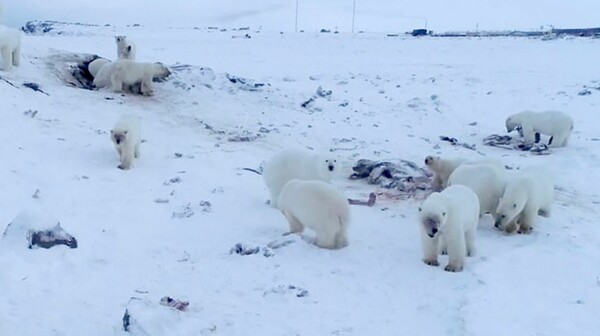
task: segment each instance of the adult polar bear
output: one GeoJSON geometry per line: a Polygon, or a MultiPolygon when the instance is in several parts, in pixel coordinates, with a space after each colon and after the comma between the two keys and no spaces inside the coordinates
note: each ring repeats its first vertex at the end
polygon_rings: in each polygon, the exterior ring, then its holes
{"type": "Polygon", "coordinates": [[[463,164],[456,168],[450,176],[448,180],[448,186],[455,185],[463,185],[468,187],[475,192],[478,197],[480,205],[480,216],[489,213],[495,218],[496,212],[500,199],[503,195],[506,184],[506,172],[504,168],[490,163],[482,163],[478,164],[463,164]]]}
{"type": "Polygon", "coordinates": [[[12,66],[19,66],[20,64],[21,38],[21,34],[19,30],[0,25],[0,53],[2,57],[3,62],[0,68],[1,70],[8,71],[12,69],[12,66]]]}
{"type": "Polygon", "coordinates": [[[553,147],[561,147],[566,146],[570,135],[574,125],[573,119],[565,113],[558,111],[544,111],[540,112],[528,111],[524,111],[511,115],[506,120],[506,128],[508,133],[519,127],[526,143],[533,144],[536,140],[536,133],[540,133],[550,137],[549,145],[553,147]]]}
{"type": "Polygon", "coordinates": [[[161,63],[141,63],[126,59],[122,59],[115,62],[103,64],[94,79],[94,85],[99,88],[105,87],[110,85],[115,92],[122,92],[125,84],[125,86],[131,86],[141,82],[141,93],[148,96],[153,95],[153,86],[152,84],[153,78],[158,77],[164,78],[170,75],[170,70],[161,63]]]}
{"type": "Polygon", "coordinates": [[[317,180],[326,182],[330,181],[339,168],[337,162],[336,158],[315,153],[310,151],[297,149],[284,149],[273,156],[266,162],[263,171],[263,178],[271,196],[270,203],[273,207],[277,208],[278,200],[280,192],[287,182],[293,179],[308,180],[317,180]]]}
{"type": "Polygon", "coordinates": [[[549,173],[542,168],[530,168],[520,172],[508,181],[503,195],[496,210],[496,217],[495,226],[499,229],[511,233],[515,231],[519,226],[519,233],[530,233],[538,215],[545,217],[550,217],[551,213],[551,206],[554,196],[554,183],[549,173]]]}
{"type": "Polygon", "coordinates": [[[278,207],[288,221],[290,228],[290,233],[300,233],[306,226],[316,232],[316,245],[323,248],[336,249],[348,246],[347,230],[350,219],[350,213],[349,204],[345,196],[333,186],[325,182],[312,180],[309,181],[294,179],[285,184],[279,196],[278,207]]]}
{"type": "Polygon", "coordinates": [[[480,213],[478,197],[470,188],[462,185],[451,185],[440,193],[436,192],[429,195],[419,208],[419,219],[423,252],[423,262],[432,266],[438,266],[438,256],[441,245],[448,254],[449,262],[445,270],[451,272],[459,272],[463,269],[466,255],[471,256],[475,255],[475,237],[480,213]]]}

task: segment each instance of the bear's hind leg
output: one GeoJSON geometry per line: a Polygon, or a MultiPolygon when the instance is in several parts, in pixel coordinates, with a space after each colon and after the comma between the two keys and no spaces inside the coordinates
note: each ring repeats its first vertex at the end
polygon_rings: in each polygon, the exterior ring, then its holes
{"type": "Polygon", "coordinates": [[[149,76],[144,76],[144,77],[141,83],[141,93],[146,96],[151,96],[154,94],[152,84],[152,77],[151,75],[149,76]]]}
{"type": "Polygon", "coordinates": [[[322,248],[333,249],[337,248],[336,240],[337,232],[336,228],[338,223],[326,222],[327,223],[322,223],[323,227],[320,227],[316,232],[316,245],[322,248]]]}
{"type": "Polygon", "coordinates": [[[470,230],[465,232],[466,253],[467,256],[472,257],[476,255],[475,238],[476,234],[475,230],[470,230]]]}
{"type": "Polygon", "coordinates": [[[7,71],[11,70],[12,66],[12,53],[7,47],[3,47],[1,51],[3,63],[2,67],[0,69],[6,71],[7,71]]]}
{"type": "Polygon", "coordinates": [[[301,233],[304,229],[304,225],[292,214],[289,211],[285,210],[282,212],[288,221],[289,226],[290,230],[287,234],[301,233]]]}
{"type": "Polygon", "coordinates": [[[20,46],[18,46],[12,53],[12,64],[15,66],[19,66],[20,64],[20,46]]]}

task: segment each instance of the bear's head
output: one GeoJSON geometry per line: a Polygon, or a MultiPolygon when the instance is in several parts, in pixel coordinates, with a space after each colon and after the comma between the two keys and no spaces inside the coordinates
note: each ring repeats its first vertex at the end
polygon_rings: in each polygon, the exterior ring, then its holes
{"type": "Polygon", "coordinates": [[[317,159],[317,174],[321,180],[326,181],[330,181],[333,177],[335,173],[339,170],[338,162],[336,157],[332,155],[319,155],[317,159]]]}
{"type": "Polygon", "coordinates": [[[116,130],[111,130],[111,139],[116,146],[120,146],[126,141],[128,132],[127,130],[123,130],[115,129],[116,130]]]}
{"type": "Polygon", "coordinates": [[[514,119],[517,119],[513,116],[511,116],[506,119],[506,128],[508,133],[512,132],[514,130],[521,125],[514,119]]]}
{"type": "Polygon", "coordinates": [[[119,36],[115,36],[115,42],[119,45],[124,44],[126,41],[126,36],[120,35],[119,36]]]}
{"type": "Polygon", "coordinates": [[[438,162],[440,161],[440,157],[438,156],[427,156],[424,161],[426,166],[433,169],[436,167],[438,162]]]}
{"type": "Polygon", "coordinates": [[[521,186],[508,186],[504,194],[500,200],[496,210],[495,227],[501,230],[505,230],[510,222],[511,223],[524,208],[527,201],[526,192],[521,186]]]}
{"type": "Polygon", "coordinates": [[[428,196],[418,209],[419,222],[425,232],[430,238],[434,238],[438,232],[443,232],[444,227],[447,222],[448,215],[448,211],[444,197],[439,192],[434,192],[428,196]]]}
{"type": "Polygon", "coordinates": [[[171,73],[169,69],[163,64],[159,62],[155,62],[154,64],[153,62],[153,71],[154,73],[153,78],[162,79],[164,79],[171,75],[171,73]]]}

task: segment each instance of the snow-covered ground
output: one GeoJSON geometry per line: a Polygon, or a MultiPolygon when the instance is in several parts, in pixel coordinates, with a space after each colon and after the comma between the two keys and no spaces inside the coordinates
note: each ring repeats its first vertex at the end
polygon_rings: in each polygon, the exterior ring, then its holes
{"type": "Polygon", "coordinates": [[[600,90],[579,96],[584,87],[600,87],[597,71],[599,39],[568,39],[547,40],[519,38],[391,38],[381,34],[286,34],[233,30],[68,27],[62,35],[24,36],[22,66],[0,76],[16,86],[0,80],[2,110],[0,184],[0,223],[8,224],[22,211],[45,211],[78,240],[79,248],[26,249],[0,241],[0,335],[121,335],[123,314],[130,297],[141,298],[154,305],[165,295],[191,302],[188,312],[169,312],[161,305],[150,312],[156,317],[145,326],[148,335],[598,335],[600,328],[600,198],[598,188],[600,90]],[[380,197],[374,207],[353,206],[349,247],[335,251],[320,249],[309,243],[310,237],[281,236],[288,229],[284,216],[264,203],[268,196],[261,177],[242,168],[256,168],[274,152],[289,145],[335,151],[345,166],[333,182],[352,198],[365,199],[375,186],[347,178],[358,158],[381,160],[400,158],[420,163],[427,154],[499,159],[512,168],[541,164],[553,170],[558,188],[552,219],[541,218],[531,235],[504,235],[493,229],[490,218],[483,218],[478,231],[478,256],[468,259],[464,272],[454,274],[423,264],[416,215],[417,201],[380,197]],[[213,69],[214,81],[196,69],[176,71],[169,81],[157,84],[152,98],[70,88],[58,79],[49,56],[61,52],[93,53],[112,58],[115,54],[114,34],[128,34],[137,42],[139,60],[189,64],[213,69]],[[506,115],[525,109],[559,109],[571,114],[576,124],[569,146],[544,156],[483,146],[480,139],[492,133],[503,133],[506,115]],[[108,132],[122,112],[137,112],[143,120],[141,156],[131,171],[121,171],[108,132]],[[262,247],[272,242],[289,244],[271,251],[274,256],[229,254],[236,243],[262,247]],[[226,73],[269,84],[259,91],[242,91],[226,80],[226,73]],[[320,87],[334,92],[329,100],[320,97],[308,110],[300,106],[320,87]],[[440,134],[478,145],[476,152],[437,140],[440,134]],[[47,95],[20,86],[23,82],[36,82],[47,95]],[[232,141],[246,136],[250,141],[232,141]]]}

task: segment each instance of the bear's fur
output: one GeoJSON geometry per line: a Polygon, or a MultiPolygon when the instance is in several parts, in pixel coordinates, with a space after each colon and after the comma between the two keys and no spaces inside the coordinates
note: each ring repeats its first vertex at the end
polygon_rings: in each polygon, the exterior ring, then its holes
{"type": "Polygon", "coordinates": [[[117,59],[124,59],[135,60],[136,52],[136,46],[134,42],[130,39],[125,36],[115,36],[115,41],[117,45],[117,59]]]}
{"type": "Polygon", "coordinates": [[[12,69],[12,66],[20,66],[21,48],[21,34],[19,30],[0,25],[0,53],[2,57],[3,64],[0,68],[1,70],[8,71],[12,69]]]}
{"type": "Polygon", "coordinates": [[[471,256],[475,255],[475,237],[478,224],[480,211],[478,197],[470,188],[462,185],[451,185],[440,193],[436,192],[429,195],[419,208],[419,222],[423,252],[423,262],[432,266],[439,266],[438,255],[440,251],[440,247],[448,253],[449,261],[444,270],[451,272],[459,272],[463,269],[466,255],[471,256]]]}
{"type": "Polygon", "coordinates": [[[305,150],[295,149],[284,149],[273,156],[265,163],[262,176],[270,194],[270,205],[277,208],[277,203],[279,196],[281,190],[287,182],[293,179],[308,180],[317,180],[327,182],[331,181],[333,176],[339,169],[336,158],[332,156],[326,156],[305,150]]]}
{"type": "Polygon", "coordinates": [[[293,179],[286,183],[281,192],[277,203],[280,210],[288,221],[290,228],[290,233],[301,233],[306,226],[316,232],[316,245],[323,248],[336,249],[348,246],[347,231],[350,218],[349,204],[345,196],[338,190],[328,183],[322,181],[293,179]]]}
{"type": "Polygon", "coordinates": [[[88,70],[94,79],[95,77],[96,79],[97,75],[102,67],[110,62],[109,60],[101,58],[98,58],[88,64],[88,70]]]}
{"type": "Polygon", "coordinates": [[[474,164],[464,163],[455,169],[448,179],[448,186],[460,184],[466,186],[473,190],[478,197],[480,205],[480,215],[488,213],[495,217],[497,207],[502,196],[506,185],[506,173],[505,169],[493,164],[487,163],[474,164]]]}
{"type": "Polygon", "coordinates": [[[153,87],[152,83],[155,76],[165,76],[169,74],[169,70],[161,63],[140,63],[130,60],[123,59],[115,62],[110,76],[113,92],[123,92],[124,85],[129,86],[141,82],[141,94],[148,96],[153,96],[153,87]]]}
{"type": "Polygon", "coordinates": [[[551,208],[554,197],[554,184],[550,173],[540,168],[531,168],[516,173],[508,179],[504,193],[499,202],[496,212],[496,217],[495,226],[499,229],[511,233],[517,230],[520,233],[530,233],[538,215],[549,218],[551,214],[551,208]]]}
{"type": "Polygon", "coordinates": [[[125,113],[117,120],[111,132],[111,139],[119,155],[120,163],[118,168],[126,170],[131,168],[134,158],[139,158],[140,152],[141,134],[140,117],[134,114],[125,113]]]}
{"type": "Polygon", "coordinates": [[[447,187],[449,177],[457,167],[463,164],[475,164],[488,163],[497,167],[501,170],[505,169],[504,165],[499,160],[493,159],[467,160],[463,158],[443,158],[439,156],[427,156],[424,161],[426,166],[435,174],[432,183],[433,191],[440,191],[447,187]]]}
{"type": "Polygon", "coordinates": [[[519,128],[519,132],[527,144],[532,144],[540,139],[535,133],[540,133],[550,137],[548,145],[554,147],[561,147],[566,146],[570,135],[574,125],[573,119],[565,113],[558,111],[544,111],[540,112],[524,111],[509,116],[506,120],[507,133],[519,128]]]}

